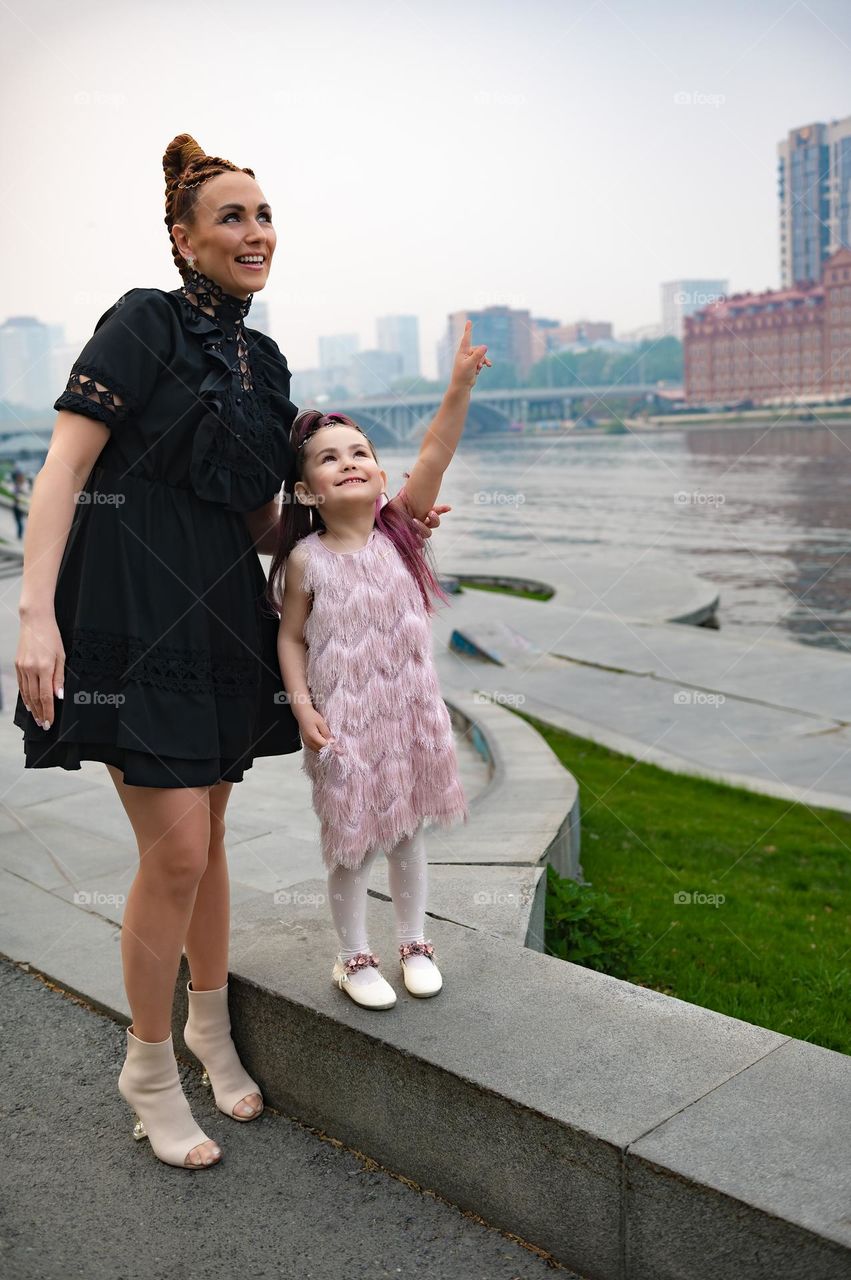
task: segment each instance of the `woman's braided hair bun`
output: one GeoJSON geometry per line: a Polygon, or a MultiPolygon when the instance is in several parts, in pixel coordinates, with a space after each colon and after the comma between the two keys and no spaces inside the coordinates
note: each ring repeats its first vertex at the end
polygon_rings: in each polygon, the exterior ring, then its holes
{"type": "Polygon", "coordinates": [[[207,155],[191,135],[185,133],[176,136],[169,144],[163,156],[163,166],[165,177],[165,221],[171,241],[173,258],[181,275],[185,275],[187,265],[174,240],[171,229],[175,223],[185,223],[191,225],[194,220],[194,210],[200,187],[206,180],[228,171],[242,172],[254,178],[256,173],[250,168],[240,168],[226,159],[207,155]]]}

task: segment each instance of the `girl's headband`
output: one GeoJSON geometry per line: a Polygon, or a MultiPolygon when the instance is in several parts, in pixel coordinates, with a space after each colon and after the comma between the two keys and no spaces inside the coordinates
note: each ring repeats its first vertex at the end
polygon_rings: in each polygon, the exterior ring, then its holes
{"type": "Polygon", "coordinates": [[[331,425],[337,425],[354,426],[367,440],[369,439],[365,432],[356,424],[348,423],[338,423],[334,421],[328,421],[325,419],[336,419],[339,415],[333,414],[323,415],[323,417],[314,426],[307,431],[297,445],[297,451],[301,449],[317,430],[323,427],[331,425]]]}

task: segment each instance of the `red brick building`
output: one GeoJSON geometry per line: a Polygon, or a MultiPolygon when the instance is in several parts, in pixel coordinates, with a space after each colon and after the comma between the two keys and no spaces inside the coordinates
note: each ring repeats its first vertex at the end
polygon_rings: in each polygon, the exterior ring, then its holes
{"type": "Polygon", "coordinates": [[[746,399],[754,401],[835,398],[851,395],[851,248],[841,248],[824,261],[820,283],[800,282],[790,289],[733,295],[712,303],[685,319],[684,348],[684,377],[686,403],[730,403],[746,399]]]}

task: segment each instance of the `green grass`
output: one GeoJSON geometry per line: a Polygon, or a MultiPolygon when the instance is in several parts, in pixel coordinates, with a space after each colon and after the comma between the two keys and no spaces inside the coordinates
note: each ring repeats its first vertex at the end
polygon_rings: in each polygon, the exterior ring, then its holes
{"type": "Polygon", "coordinates": [[[851,1054],[848,1011],[851,1006],[851,817],[832,810],[818,810],[699,779],[668,773],[522,715],[543,737],[580,784],[581,860],[585,878],[629,908],[640,929],[641,943],[625,977],[632,982],[785,1034],[851,1054]],[[675,903],[676,892],[723,895],[723,902],[675,903]]]}
{"type": "Polygon", "coordinates": [[[464,579],[458,579],[459,585],[464,589],[482,590],[517,596],[524,598],[546,601],[552,597],[553,591],[537,591],[494,584],[485,584],[464,579]]]}

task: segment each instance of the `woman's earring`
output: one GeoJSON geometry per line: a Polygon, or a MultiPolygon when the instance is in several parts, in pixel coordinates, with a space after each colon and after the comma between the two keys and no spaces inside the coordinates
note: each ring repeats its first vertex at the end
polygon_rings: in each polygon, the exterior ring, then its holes
{"type": "Polygon", "coordinates": [[[190,268],[190,269],[194,269],[196,259],[193,255],[188,255],[185,259],[186,262],[190,268]]]}

